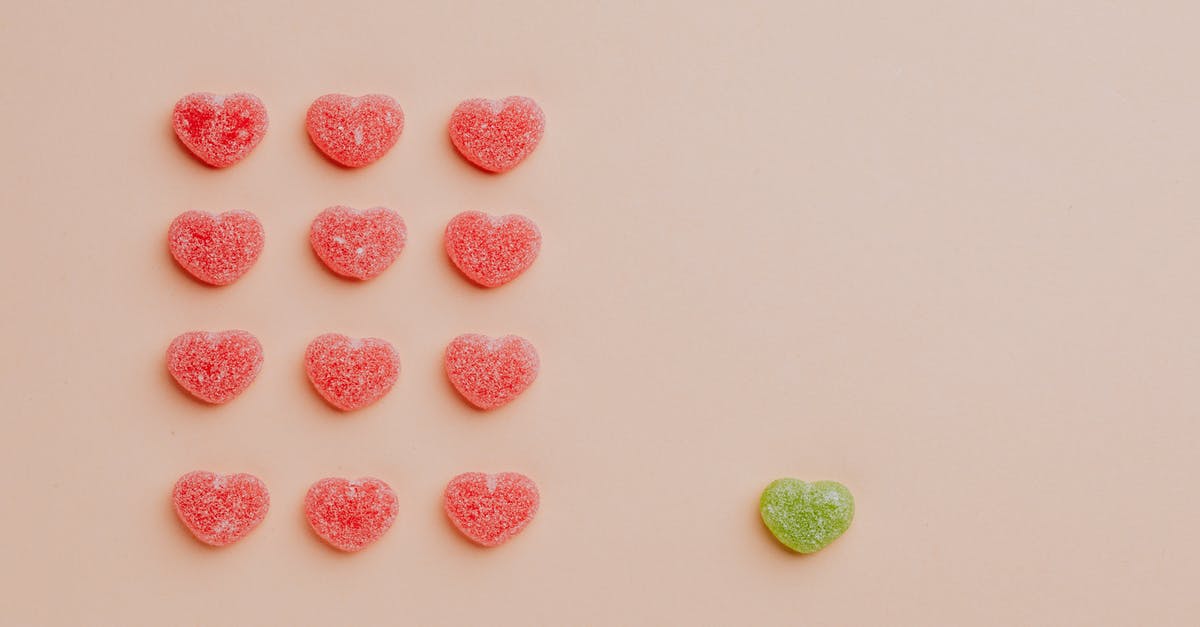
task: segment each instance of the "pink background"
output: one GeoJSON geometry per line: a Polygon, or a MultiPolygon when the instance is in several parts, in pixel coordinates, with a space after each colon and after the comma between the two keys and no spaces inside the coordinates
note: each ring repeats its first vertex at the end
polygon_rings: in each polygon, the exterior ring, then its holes
{"type": "Polygon", "coordinates": [[[916,2],[865,3],[644,2],[198,2],[106,3],[6,2],[0,16],[3,308],[0,616],[5,624],[218,625],[450,624],[573,625],[1091,625],[1198,624],[1198,459],[1200,122],[1195,3],[916,2]],[[541,259],[516,284],[484,292],[458,277],[439,247],[444,222],[466,208],[529,214],[546,235],[541,259]],[[535,96],[548,113],[547,137],[530,161],[500,178],[476,171],[451,150],[444,125],[459,99],[512,94],[535,96]],[[326,330],[388,338],[403,354],[401,382],[380,404],[348,416],[331,411],[309,387],[300,362],[305,343],[326,330]],[[472,412],[451,390],[440,369],[440,350],[458,332],[526,334],[543,354],[542,377],[518,402],[489,415],[472,412]],[[408,220],[411,243],[396,266],[366,285],[339,280],[318,264],[305,239],[310,219],[335,203],[392,206],[408,220]],[[273,509],[257,532],[224,551],[202,547],[177,523],[168,501],[173,480],[191,469],[255,472],[272,488],[273,509]],[[178,212],[249,208],[265,222],[268,244],[257,266],[237,284],[217,290],[192,281],[168,259],[164,232],[178,212]],[[335,168],[314,150],[302,126],[311,99],[331,92],[393,94],[408,113],[405,134],[387,158],[359,172],[335,168]],[[448,478],[467,470],[527,472],[542,486],[542,512],[521,537],[491,552],[466,543],[443,518],[439,495],[448,478]],[[194,90],[256,92],[273,120],[266,139],[247,161],[223,172],[204,168],[175,142],[168,120],[174,100],[194,90]],[[263,340],[267,363],[255,384],[235,402],[215,409],[192,401],[167,378],[162,351],[183,330],[246,328],[263,340]],[[780,548],[757,520],[758,491],[778,476],[841,480],[857,495],[858,516],[850,532],[822,553],[803,558],[780,548]],[[327,475],[384,477],[399,492],[402,512],[390,533],[363,554],[341,555],[314,538],[299,511],[306,486],[327,475]]]}

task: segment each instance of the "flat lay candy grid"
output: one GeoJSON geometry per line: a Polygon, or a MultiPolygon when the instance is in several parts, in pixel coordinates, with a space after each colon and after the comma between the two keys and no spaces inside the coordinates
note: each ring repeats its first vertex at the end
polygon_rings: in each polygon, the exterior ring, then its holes
{"type": "Polygon", "coordinates": [[[1196,151],[1200,130],[1194,3],[1094,3],[561,3],[213,2],[9,3],[0,21],[5,228],[3,412],[5,552],[0,622],[6,625],[997,625],[1198,625],[1200,612],[1191,587],[1200,544],[1195,537],[1200,360],[1196,151]],[[534,98],[546,122],[539,145],[512,170],[494,174],[463,157],[449,134],[450,117],[464,99],[534,98]],[[397,382],[374,403],[347,412],[325,400],[306,372],[305,350],[326,332],[388,341],[400,356],[397,382]],[[508,471],[533,478],[540,494],[535,519],[502,546],[487,549],[462,533],[446,511],[445,489],[456,475],[508,471]],[[446,373],[445,351],[460,334],[524,337],[540,357],[536,380],[510,403],[485,411],[464,398],[446,373]],[[192,534],[175,507],[175,482],[191,471],[258,477],[269,496],[263,521],[232,544],[213,546],[192,534]],[[452,260],[443,240],[458,213],[526,216],[542,235],[534,263],[507,284],[484,287],[452,260]],[[260,117],[266,132],[241,161],[219,168],[200,160],[174,132],[174,105],[189,92],[255,95],[265,116],[248,115],[247,137],[260,117]],[[250,385],[224,403],[200,399],[174,377],[166,353],[177,336],[244,331],[259,343],[262,361],[250,385]],[[380,538],[351,553],[314,531],[304,504],[311,487],[326,479],[386,482],[396,497],[396,518],[380,538]],[[377,160],[357,167],[337,161],[334,141],[358,149],[353,127],[321,149],[308,129],[314,102],[332,94],[389,96],[405,117],[397,141],[377,160]],[[362,244],[323,228],[328,264],[311,237],[323,211],[391,211],[404,222],[404,244],[390,264],[354,261],[362,244]],[[170,243],[172,221],[187,212],[254,215],[264,246],[255,258],[252,229],[241,259],[170,243]],[[839,529],[850,499],[816,484],[836,479],[853,494],[854,518],[842,536],[808,556],[786,546],[818,546],[824,537],[788,523],[826,511],[825,530],[839,529]]]}
{"type": "MultiPolygon", "coordinates": [[[[331,331],[311,340],[304,353],[304,368],[315,391],[333,407],[347,413],[369,407],[389,393],[401,375],[401,353],[387,339],[358,338],[331,331]]],[[[446,255],[463,276],[481,288],[498,288],[516,279],[537,260],[543,235],[534,221],[520,214],[493,215],[470,209],[451,218],[442,237],[446,255]]],[[[365,282],[383,273],[398,260],[408,240],[404,217],[386,206],[360,209],[336,204],[323,210],[312,220],[309,245],[333,274],[365,282]]],[[[181,268],[198,280],[216,287],[233,283],[251,269],[264,247],[264,227],[253,213],[239,209],[216,214],[191,209],[177,216],[168,229],[169,252],[181,268]]],[[[511,403],[535,382],[542,362],[533,343],[524,337],[464,333],[448,342],[444,356],[444,373],[463,400],[481,411],[493,410],[511,403]]],[[[391,96],[328,94],[317,98],[307,111],[306,128],[313,145],[340,167],[360,168],[382,159],[401,137],[405,122],[403,110],[391,96]]],[[[462,157],[486,172],[503,173],[521,164],[539,144],[546,127],[545,114],[532,98],[515,96],[497,100],[475,98],[463,101],[450,113],[449,138],[462,157]]],[[[541,502],[535,480],[517,472],[466,472],[451,479],[443,493],[445,515],[464,536],[483,547],[496,547],[523,531],[538,511],[541,502]]],[[[247,330],[196,330],[178,335],[167,349],[168,370],[182,389],[210,405],[230,402],[250,386],[264,364],[263,347],[247,330]]],[[[177,480],[174,500],[179,519],[200,541],[218,547],[236,542],[258,526],[268,513],[270,499],[265,482],[252,475],[192,471],[177,480]]],[[[252,94],[193,93],[181,98],[174,109],[174,127],[180,142],[202,162],[215,168],[230,167],[248,156],[264,138],[268,127],[266,107],[252,94]]],[[[359,552],[380,539],[393,526],[401,507],[394,491],[383,479],[328,477],[313,484],[305,498],[305,514],[314,533],[331,546],[346,552],[359,552]]],[[[834,481],[804,482],[793,477],[774,480],[761,494],[760,512],[764,525],[783,545],[800,554],[819,551],[848,530],[854,515],[854,499],[846,487],[834,481]]]]}

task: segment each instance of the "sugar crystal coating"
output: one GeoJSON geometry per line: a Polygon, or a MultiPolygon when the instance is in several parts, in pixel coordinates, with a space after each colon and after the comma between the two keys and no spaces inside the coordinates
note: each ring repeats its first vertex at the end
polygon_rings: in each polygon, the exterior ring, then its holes
{"type": "Polygon", "coordinates": [[[467,211],[457,215],[448,222],[444,235],[444,245],[449,258],[462,273],[477,284],[486,287],[496,287],[513,280],[531,266],[536,259],[541,247],[541,234],[536,224],[528,218],[520,215],[491,216],[480,211],[467,211]]]}
{"type": "Polygon", "coordinates": [[[360,210],[342,206],[334,206],[324,210],[314,219],[310,231],[310,242],[315,252],[325,265],[338,275],[363,280],[372,278],[383,272],[398,258],[406,243],[407,231],[403,219],[393,211],[382,207],[360,210]]]}
{"type": "Polygon", "coordinates": [[[846,487],[834,481],[821,481],[810,483],[791,478],[782,478],[773,482],[764,489],[760,499],[760,514],[766,526],[781,543],[799,553],[813,553],[825,547],[839,537],[849,528],[854,516],[854,498],[846,487]]]}
{"type": "Polygon", "coordinates": [[[199,399],[212,404],[226,403],[242,393],[255,379],[261,368],[263,360],[262,346],[254,335],[242,330],[229,330],[218,332],[195,331],[184,333],[173,339],[167,350],[167,365],[170,373],[180,386],[199,399]]]}
{"type": "Polygon", "coordinates": [[[465,334],[457,337],[447,345],[444,357],[444,365],[448,377],[458,392],[469,402],[480,409],[489,410],[503,406],[514,399],[533,383],[539,371],[540,361],[538,353],[531,342],[519,336],[513,335],[495,338],[480,334],[465,334]]]}
{"type": "Polygon", "coordinates": [[[394,99],[386,95],[373,94],[357,97],[340,94],[327,94],[315,100],[307,111],[306,124],[309,135],[315,145],[332,160],[346,167],[360,167],[370,164],[385,155],[397,141],[404,128],[404,113],[394,99]]]}
{"type": "Polygon", "coordinates": [[[398,499],[389,485],[381,480],[373,478],[363,478],[352,480],[337,477],[322,479],[313,484],[305,496],[305,512],[309,523],[316,534],[332,546],[341,550],[351,552],[359,551],[382,537],[392,525],[398,513],[398,499]]]}
{"type": "Polygon", "coordinates": [[[338,333],[329,333],[317,337],[308,345],[305,355],[306,371],[311,382],[320,395],[333,406],[344,411],[350,411],[370,405],[385,395],[397,381],[400,369],[400,357],[395,348],[387,341],[376,338],[352,338],[338,333]]]}
{"type": "Polygon", "coordinates": [[[246,157],[264,137],[268,127],[268,118],[266,108],[256,96],[246,93],[221,95],[205,92],[190,93],[180,99],[174,107],[173,120],[174,129],[181,142],[196,156],[208,165],[218,168],[223,168],[234,164],[246,157]]]}
{"type": "Polygon", "coordinates": [[[444,507],[449,518],[458,530],[473,542],[488,547],[498,546],[522,531],[536,515],[539,505],[539,492],[533,480],[523,474],[511,472],[492,474],[471,472],[458,475],[451,480],[444,491],[444,507]]]}
{"type": "Polygon", "coordinates": [[[264,245],[264,230],[258,218],[249,211],[235,210],[216,215],[200,211],[188,211],[176,217],[169,226],[168,233],[169,250],[178,264],[194,277],[205,283],[220,286],[234,282],[252,267],[260,255],[264,245]]]}
{"type": "Polygon", "coordinates": [[[449,133],[453,144],[468,161],[485,170],[498,173],[507,171],[515,167],[536,148],[544,133],[545,119],[543,112],[534,100],[526,97],[512,96],[502,100],[470,99],[459,104],[452,114],[449,123],[449,133]]]}
{"type": "Polygon", "coordinates": [[[204,471],[193,471],[179,478],[173,489],[173,502],[178,517],[197,539],[212,546],[223,546],[233,543],[248,534],[264,520],[269,508],[270,500],[267,488],[260,479],[250,474],[221,475],[204,471]]]}

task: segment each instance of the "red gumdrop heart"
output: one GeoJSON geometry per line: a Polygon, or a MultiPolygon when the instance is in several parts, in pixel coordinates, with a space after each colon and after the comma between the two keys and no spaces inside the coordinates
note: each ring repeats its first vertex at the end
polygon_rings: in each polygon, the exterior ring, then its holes
{"type": "Polygon", "coordinates": [[[448,483],[444,493],[444,507],[448,516],[458,530],[471,540],[481,545],[489,547],[498,546],[522,531],[534,517],[539,507],[539,494],[536,484],[528,477],[519,473],[507,472],[495,474],[473,472],[458,475],[448,483]]]}
{"type": "Polygon", "coordinates": [[[167,350],[168,370],[181,387],[203,401],[214,404],[226,403],[240,394],[253,382],[260,370],[263,360],[262,346],[253,334],[240,330],[229,330],[220,332],[195,331],[181,334],[172,341],[167,350]]]}
{"type": "Polygon", "coordinates": [[[236,210],[215,215],[199,211],[188,211],[175,218],[168,229],[169,250],[178,264],[194,277],[205,283],[220,286],[234,282],[252,267],[260,255],[264,245],[264,230],[257,217],[248,211],[236,210]]]}
{"type": "Polygon", "coordinates": [[[444,363],[447,376],[461,395],[474,406],[486,410],[494,409],[506,404],[515,398],[533,383],[538,373],[540,363],[537,351],[528,340],[516,335],[493,338],[480,334],[465,334],[457,337],[446,347],[444,363]]]}
{"type": "Polygon", "coordinates": [[[305,511],[309,524],[317,535],[332,546],[341,550],[351,552],[359,551],[382,537],[392,525],[398,512],[398,499],[388,484],[378,479],[368,478],[349,480],[342,478],[325,478],[312,485],[305,498],[305,511]]]}
{"type": "Polygon", "coordinates": [[[344,411],[350,411],[370,405],[386,394],[398,379],[400,367],[399,354],[389,342],[376,338],[351,338],[341,334],[332,333],[319,336],[308,345],[305,355],[306,370],[310,380],[321,396],[333,406],[344,411]]]}
{"type": "Polygon", "coordinates": [[[237,541],[249,533],[262,522],[268,512],[270,501],[268,490],[260,479],[250,474],[219,475],[211,472],[195,471],[183,475],[176,483],[173,490],[173,501],[178,517],[197,539],[212,546],[224,546],[237,541]]]}
{"type": "Polygon", "coordinates": [[[342,94],[327,94],[314,101],[307,112],[306,125],[311,140],[324,154],[337,163],[349,167],[361,167],[374,162],[386,154],[397,141],[404,128],[404,114],[400,106],[389,96],[376,94],[354,97],[342,94]]]}
{"type": "Polygon", "coordinates": [[[450,118],[449,133],[453,144],[468,161],[485,170],[499,173],[512,169],[534,151],[542,137],[545,126],[545,118],[541,109],[534,100],[526,97],[512,96],[502,100],[472,99],[464,101],[457,106],[450,118]]]}
{"type": "Polygon", "coordinates": [[[310,232],[310,242],[315,252],[325,265],[338,275],[366,281],[380,274],[396,260],[406,244],[406,225],[401,217],[389,209],[377,207],[361,211],[343,206],[334,206],[324,210],[313,221],[310,232]]]}
{"type": "Polygon", "coordinates": [[[531,266],[536,259],[541,247],[541,234],[536,224],[528,218],[518,215],[493,216],[477,211],[467,211],[459,214],[450,220],[444,234],[444,245],[449,258],[465,276],[483,287],[496,287],[513,280],[531,266]]]}
{"type": "Polygon", "coordinates": [[[268,118],[266,108],[256,96],[246,93],[238,93],[227,95],[200,92],[186,95],[178,101],[174,108],[173,121],[175,132],[183,144],[202,161],[213,167],[222,168],[235,164],[249,154],[264,137],[268,127],[268,118]]]}

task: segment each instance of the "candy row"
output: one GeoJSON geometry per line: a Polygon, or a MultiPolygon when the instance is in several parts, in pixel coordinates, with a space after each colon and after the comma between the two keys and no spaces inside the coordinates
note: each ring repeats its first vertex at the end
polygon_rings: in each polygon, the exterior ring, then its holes
{"type": "MultiPolygon", "coordinates": [[[[212,546],[224,546],[236,542],[256,528],[265,518],[270,506],[270,496],[265,483],[255,475],[245,473],[221,475],[205,471],[195,471],[182,475],[173,488],[173,501],[178,517],[197,539],[212,546]]],[[[443,494],[444,510],[455,527],[465,536],[477,544],[489,547],[498,546],[522,531],[538,512],[539,492],[533,480],[523,474],[510,472],[491,474],[473,472],[457,475],[447,485],[443,494]]],[[[387,482],[374,478],[347,479],[331,477],[314,482],[306,494],[304,508],[309,525],[318,536],[333,547],[350,553],[362,550],[379,539],[390,529],[398,513],[398,498],[387,482]]]]}
{"type": "MultiPolygon", "coordinates": [[[[203,283],[220,286],[233,283],[255,264],[264,246],[264,229],[257,216],[248,211],[237,210],[216,214],[192,210],[177,216],[168,228],[169,251],[181,268],[203,283]]],[[[541,232],[533,221],[522,215],[493,216],[477,211],[466,211],[451,218],[444,231],[443,244],[449,258],[468,279],[483,287],[497,287],[513,280],[533,264],[541,248],[541,232]]],[[[395,211],[381,207],[359,210],[344,206],[333,206],[322,211],[312,222],[309,239],[314,252],[330,270],[343,277],[365,280],[378,276],[397,259],[407,243],[406,223],[395,211]]]]}
{"type": "MultiPolygon", "coordinates": [[[[179,518],[198,540],[213,546],[227,546],[248,534],[264,520],[271,503],[265,482],[250,474],[220,475],[203,470],[186,474],[175,483],[173,501],[179,518]]],[[[444,510],[452,523],[466,537],[484,547],[498,546],[522,531],[536,515],[539,505],[539,491],[534,481],[523,474],[511,472],[489,474],[474,472],[457,475],[448,483],[443,493],[444,510]]],[[[766,487],[760,496],[760,515],[765,525],[782,544],[799,553],[816,553],[849,529],[855,510],[853,495],[842,484],[832,481],[805,482],[795,478],[780,478],[766,487]]],[[[310,487],[304,501],[305,516],[314,532],[331,546],[349,552],[362,550],[383,536],[391,527],[398,513],[398,498],[387,482],[374,478],[349,479],[333,477],[319,480],[310,487]]]]}
{"type": "MultiPolygon", "coordinates": [[[[400,375],[400,354],[390,342],[377,338],[356,338],[329,332],[312,340],[305,351],[305,368],[312,385],[329,404],[343,411],[352,411],[372,404],[388,393],[400,375]]],[[[533,344],[521,336],[511,335],[495,338],[480,334],[465,334],[457,337],[447,345],[444,355],[444,367],[447,377],[464,399],[479,409],[490,410],[510,403],[534,382],[540,367],[540,358],[533,344]]],[[[167,369],[180,386],[198,399],[213,404],[222,404],[231,401],[249,387],[261,369],[263,361],[263,347],[254,335],[241,329],[217,332],[193,331],[176,336],[167,349],[167,369]]]]}
{"type": "MultiPolygon", "coordinates": [[[[383,157],[398,140],[405,123],[404,111],[391,96],[376,94],[354,97],[343,94],[328,94],[315,100],[308,109],[306,123],[308,134],[315,146],[331,160],[343,166],[353,168],[368,165],[383,157]]],[[[528,97],[512,96],[501,100],[471,99],[461,102],[450,115],[449,137],[460,154],[477,167],[490,172],[505,172],[515,167],[536,148],[544,133],[545,117],[537,103],[528,97]]],[[[261,142],[267,131],[269,120],[265,106],[259,98],[249,93],[220,94],[199,92],[186,95],[176,103],[173,113],[174,129],[179,140],[199,159],[212,167],[224,168],[241,161],[261,142]]]]}

